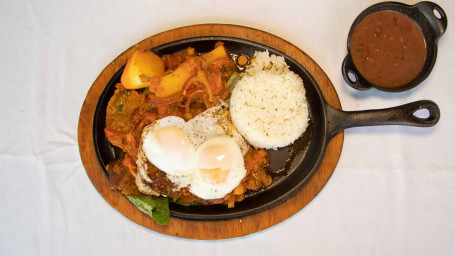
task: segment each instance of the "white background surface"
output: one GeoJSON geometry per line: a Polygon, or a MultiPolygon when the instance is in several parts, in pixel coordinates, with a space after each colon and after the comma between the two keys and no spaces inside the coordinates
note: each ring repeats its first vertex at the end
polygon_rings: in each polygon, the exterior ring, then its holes
{"type": "MultiPolygon", "coordinates": [[[[437,1],[449,17],[448,31],[440,40],[437,63],[428,79],[418,87],[407,92],[391,94],[374,90],[359,92],[347,86],[341,76],[341,63],[346,53],[347,34],[354,19],[361,11],[377,1],[312,1],[308,0],[292,1],[217,1],[27,1],[0,1],[0,104],[0,252],[4,255],[455,255],[455,167],[454,158],[455,64],[454,37],[455,1],[437,1]],[[266,31],[289,41],[310,55],[328,75],[338,93],[344,110],[357,110],[389,107],[423,99],[432,99],[441,109],[441,120],[434,128],[396,127],[388,126],[350,129],[346,131],[341,158],[334,173],[322,191],[309,205],[287,220],[266,230],[243,237],[218,241],[197,241],[166,236],[144,228],[130,221],[111,207],[97,192],[89,180],[81,163],[77,141],[77,127],[80,110],[87,92],[102,69],[127,48],[147,37],[173,28],[202,23],[223,23],[243,25],[266,31]]],[[[417,1],[404,1],[411,5],[417,1]]]]}

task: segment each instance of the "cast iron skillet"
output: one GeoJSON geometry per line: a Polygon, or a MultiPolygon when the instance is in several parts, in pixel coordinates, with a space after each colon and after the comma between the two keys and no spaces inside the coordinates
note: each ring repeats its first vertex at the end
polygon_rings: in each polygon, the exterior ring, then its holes
{"type": "MultiPolygon", "coordinates": [[[[311,124],[301,139],[293,145],[276,151],[270,151],[272,168],[269,170],[274,178],[273,184],[265,190],[254,192],[247,192],[244,201],[237,203],[234,208],[230,209],[223,205],[215,205],[207,206],[199,205],[185,206],[174,203],[170,204],[171,216],[192,219],[223,219],[244,216],[272,207],[297,192],[309,179],[317,169],[320,162],[323,157],[326,146],[331,137],[343,129],[359,126],[382,125],[408,125],[426,127],[433,126],[438,122],[440,115],[437,105],[430,101],[420,101],[389,109],[352,112],[346,112],[335,109],[326,103],[318,85],[307,70],[298,63],[281,52],[266,46],[253,42],[241,39],[228,37],[198,37],[173,42],[153,48],[152,51],[159,55],[171,53],[184,49],[190,46],[195,48],[197,52],[207,52],[213,49],[215,42],[222,41],[229,53],[252,55],[257,51],[267,50],[274,54],[284,56],[291,70],[298,74],[304,82],[310,109],[311,124]],[[412,114],[421,109],[427,109],[430,113],[428,118],[418,118],[412,114]]],[[[115,84],[119,82],[123,67],[112,78],[106,86],[100,98],[95,112],[93,133],[96,152],[101,165],[105,169],[106,164],[117,157],[116,149],[106,141],[104,132],[106,109],[109,100],[115,90],[115,84]]]]}
{"type": "Polygon", "coordinates": [[[421,2],[414,5],[408,5],[396,2],[382,2],[369,7],[359,14],[353,23],[349,32],[347,42],[347,47],[348,53],[342,64],[342,74],[346,82],[352,87],[359,90],[367,90],[374,87],[380,90],[394,92],[404,91],[412,88],[416,86],[426,79],[431,72],[436,61],[437,55],[437,43],[440,37],[445,33],[448,23],[447,16],[441,7],[434,3],[430,2],[421,2]],[[393,88],[387,88],[376,86],[365,79],[357,70],[352,60],[350,50],[351,39],[354,31],[359,23],[365,18],[372,13],[386,10],[398,12],[406,15],[410,18],[415,21],[422,31],[424,36],[427,50],[426,59],[423,67],[420,73],[410,82],[401,86],[393,88]],[[438,19],[437,12],[440,16],[438,19]]]}

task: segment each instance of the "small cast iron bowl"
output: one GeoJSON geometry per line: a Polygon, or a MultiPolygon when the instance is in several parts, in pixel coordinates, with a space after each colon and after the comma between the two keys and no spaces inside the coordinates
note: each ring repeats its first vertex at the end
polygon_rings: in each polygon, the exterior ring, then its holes
{"type": "Polygon", "coordinates": [[[354,21],[348,34],[347,45],[348,54],[344,59],[342,65],[342,74],[345,80],[352,88],[360,90],[367,90],[373,88],[384,91],[397,92],[408,90],[416,86],[426,79],[433,69],[437,56],[437,43],[440,37],[445,33],[448,23],[447,16],[441,7],[434,3],[425,1],[412,5],[408,5],[397,2],[384,2],[373,5],[363,11],[359,15],[354,21]],[[352,36],[359,23],[368,16],[379,11],[394,11],[405,15],[415,21],[423,33],[427,50],[425,62],[423,67],[419,74],[410,82],[398,87],[390,88],[381,87],[371,83],[364,78],[358,71],[353,62],[350,49],[352,36]]]}

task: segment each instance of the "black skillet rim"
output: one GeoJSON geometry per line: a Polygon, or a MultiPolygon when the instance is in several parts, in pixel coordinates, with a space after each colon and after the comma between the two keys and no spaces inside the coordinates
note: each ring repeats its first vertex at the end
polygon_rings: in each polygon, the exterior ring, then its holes
{"type": "MultiPolygon", "coordinates": [[[[171,216],[187,219],[200,220],[215,220],[235,218],[250,215],[270,208],[282,202],[296,193],[305,185],[317,169],[324,154],[327,142],[326,125],[324,120],[319,124],[323,126],[324,133],[321,137],[321,141],[315,143],[311,141],[308,147],[313,149],[318,152],[311,169],[303,179],[299,180],[297,184],[284,193],[281,193],[272,200],[259,206],[239,210],[237,203],[235,208],[229,209],[225,205],[197,206],[195,207],[203,207],[204,211],[201,213],[187,213],[188,206],[184,206],[173,203],[169,204],[171,216]],[[216,208],[214,213],[211,213],[212,208],[216,208]]],[[[176,46],[178,47],[183,45],[205,41],[217,41],[230,42],[268,50],[270,53],[277,54],[284,57],[287,63],[298,69],[305,75],[307,80],[311,83],[311,87],[317,95],[318,101],[321,105],[320,110],[324,112],[323,115],[325,119],[325,100],[317,83],[308,71],[299,63],[284,53],[273,48],[253,41],[227,36],[203,36],[199,37],[193,37],[175,41],[151,48],[153,52],[159,52],[164,49],[168,49],[176,46]]],[[[104,88],[96,107],[94,116],[93,129],[93,136],[95,149],[97,158],[104,172],[107,176],[106,166],[100,149],[99,138],[97,131],[104,128],[105,112],[101,106],[112,88],[119,79],[124,68],[124,66],[117,71],[104,88]],[[98,120],[101,115],[104,115],[101,124],[98,120]]],[[[262,194],[263,190],[252,196],[248,200],[253,200],[262,194]]],[[[313,105],[309,101],[309,106],[313,105]]],[[[305,84],[306,89],[309,86],[305,84]]],[[[299,165],[297,169],[302,168],[299,165]]]]}

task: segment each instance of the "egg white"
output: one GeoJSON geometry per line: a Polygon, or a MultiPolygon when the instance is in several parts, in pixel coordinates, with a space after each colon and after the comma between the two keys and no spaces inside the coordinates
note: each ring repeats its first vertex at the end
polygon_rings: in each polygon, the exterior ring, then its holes
{"type": "Polygon", "coordinates": [[[178,130],[186,133],[183,128],[185,125],[185,120],[175,116],[170,116],[160,120],[145,128],[142,135],[142,150],[149,161],[159,169],[170,175],[188,175],[192,173],[195,167],[194,165],[195,149],[194,144],[190,143],[183,145],[178,144],[180,147],[176,148],[174,152],[167,152],[157,136],[157,132],[165,128],[173,127],[174,128],[181,128],[178,130]]]}
{"type": "Polygon", "coordinates": [[[203,149],[208,146],[214,145],[218,145],[224,148],[231,155],[232,165],[226,180],[223,182],[214,184],[204,180],[201,170],[197,168],[195,172],[192,175],[192,180],[190,188],[190,192],[199,197],[206,200],[223,198],[226,195],[235,189],[246,175],[246,171],[244,163],[243,155],[239,146],[232,137],[224,135],[212,138],[203,143],[198,149],[196,153],[196,159],[198,159],[203,149]]]}

